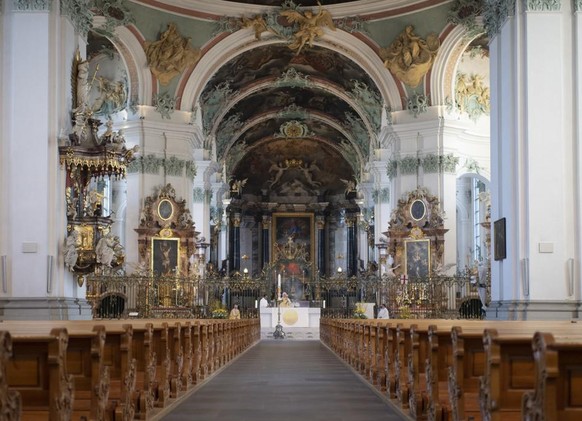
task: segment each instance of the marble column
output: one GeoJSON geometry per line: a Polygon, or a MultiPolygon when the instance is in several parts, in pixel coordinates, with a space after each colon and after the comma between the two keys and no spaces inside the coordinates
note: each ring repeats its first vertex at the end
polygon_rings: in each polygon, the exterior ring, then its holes
{"type": "Polygon", "coordinates": [[[241,214],[238,212],[233,212],[231,215],[230,236],[229,245],[229,260],[230,258],[229,267],[229,271],[240,271],[240,261],[241,257],[240,253],[241,243],[240,234],[241,214]]]}
{"type": "Polygon", "coordinates": [[[358,258],[357,251],[358,247],[357,236],[357,216],[354,214],[346,214],[347,240],[346,273],[348,277],[357,275],[358,264],[358,258]]]}

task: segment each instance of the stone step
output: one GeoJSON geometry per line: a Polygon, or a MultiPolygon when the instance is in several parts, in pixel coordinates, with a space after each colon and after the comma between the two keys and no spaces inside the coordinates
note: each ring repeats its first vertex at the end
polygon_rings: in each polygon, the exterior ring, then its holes
{"type": "MultiPolygon", "coordinates": [[[[319,327],[315,328],[295,328],[287,327],[283,329],[285,335],[284,339],[289,340],[320,340],[320,334],[319,327]]],[[[261,339],[275,339],[273,335],[275,329],[269,328],[261,328],[261,339]]]]}

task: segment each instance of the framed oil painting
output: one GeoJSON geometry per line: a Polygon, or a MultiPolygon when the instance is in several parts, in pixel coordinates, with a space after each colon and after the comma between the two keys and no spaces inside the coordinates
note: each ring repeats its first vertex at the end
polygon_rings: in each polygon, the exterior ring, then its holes
{"type": "Polygon", "coordinates": [[[152,273],[157,276],[172,275],[179,273],[179,238],[152,238],[151,250],[152,250],[152,273]]]}
{"type": "Polygon", "coordinates": [[[497,261],[502,260],[506,258],[506,218],[502,218],[494,222],[494,260],[497,261]]]}
{"type": "Polygon", "coordinates": [[[408,240],[404,242],[405,248],[405,264],[406,274],[409,279],[428,279],[430,272],[430,240],[408,240]]]}
{"type": "Polygon", "coordinates": [[[282,274],[284,278],[307,279],[310,275],[311,277],[314,251],[314,218],[313,214],[307,213],[274,213],[273,218],[272,243],[272,259],[277,265],[276,271],[282,274]]]}

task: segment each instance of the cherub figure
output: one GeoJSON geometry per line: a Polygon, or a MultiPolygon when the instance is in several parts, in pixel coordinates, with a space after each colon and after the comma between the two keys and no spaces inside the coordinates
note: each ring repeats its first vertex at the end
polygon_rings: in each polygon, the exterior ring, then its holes
{"type": "Polygon", "coordinates": [[[330,29],[335,31],[335,27],[331,15],[328,11],[323,9],[322,5],[318,1],[319,11],[316,15],[310,10],[306,10],[303,14],[296,10],[285,10],[280,13],[283,16],[291,23],[299,23],[299,30],[294,35],[295,39],[289,46],[289,48],[296,51],[296,55],[299,55],[306,43],[312,48],[315,38],[323,36],[324,32],[322,28],[326,26],[330,29]]]}

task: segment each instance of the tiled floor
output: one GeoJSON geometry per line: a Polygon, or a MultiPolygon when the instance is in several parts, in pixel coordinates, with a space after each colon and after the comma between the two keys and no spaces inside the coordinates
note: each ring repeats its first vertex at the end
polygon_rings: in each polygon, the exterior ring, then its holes
{"type": "Polygon", "coordinates": [[[382,398],[319,341],[291,341],[263,340],[205,383],[183,402],[162,419],[166,421],[292,421],[394,421],[407,419],[382,398]]]}

